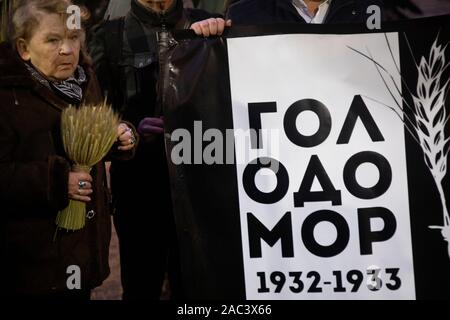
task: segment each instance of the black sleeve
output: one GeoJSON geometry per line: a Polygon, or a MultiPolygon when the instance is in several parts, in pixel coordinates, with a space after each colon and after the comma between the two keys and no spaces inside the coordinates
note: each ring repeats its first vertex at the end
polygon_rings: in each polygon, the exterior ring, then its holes
{"type": "Polygon", "coordinates": [[[91,30],[92,31],[88,45],[88,50],[93,62],[94,69],[100,85],[103,95],[107,97],[108,103],[112,104],[115,108],[117,101],[116,93],[118,92],[114,81],[118,78],[114,71],[116,67],[113,60],[114,55],[120,50],[119,48],[112,50],[108,44],[108,36],[110,41],[115,41],[120,43],[121,35],[116,33],[112,34],[110,24],[112,23],[117,24],[116,20],[112,21],[107,21],[91,30]]]}
{"type": "Polygon", "coordinates": [[[0,202],[6,206],[14,209],[49,208],[56,210],[60,210],[64,208],[68,205],[68,181],[70,166],[68,162],[63,158],[56,155],[50,155],[46,161],[15,161],[13,157],[13,153],[18,138],[9,124],[4,115],[0,116],[0,202]]]}
{"type": "Polygon", "coordinates": [[[191,24],[200,21],[205,20],[211,18],[224,18],[224,16],[220,14],[216,13],[210,13],[204,10],[198,9],[185,9],[189,20],[191,24]]]}
{"type": "Polygon", "coordinates": [[[235,25],[249,25],[260,24],[260,16],[262,13],[259,8],[257,3],[254,2],[254,1],[243,0],[239,1],[236,1],[229,6],[226,13],[226,19],[231,19],[234,26],[235,25]]]}

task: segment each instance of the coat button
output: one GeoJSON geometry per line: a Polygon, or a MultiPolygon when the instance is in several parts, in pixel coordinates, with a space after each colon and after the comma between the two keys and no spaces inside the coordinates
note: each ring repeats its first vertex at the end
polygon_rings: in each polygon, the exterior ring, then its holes
{"type": "Polygon", "coordinates": [[[94,210],[89,210],[91,211],[88,211],[86,215],[87,219],[92,219],[95,215],[96,214],[94,210]]]}
{"type": "Polygon", "coordinates": [[[353,10],[352,13],[352,15],[356,15],[357,14],[356,10],[353,10]]]}

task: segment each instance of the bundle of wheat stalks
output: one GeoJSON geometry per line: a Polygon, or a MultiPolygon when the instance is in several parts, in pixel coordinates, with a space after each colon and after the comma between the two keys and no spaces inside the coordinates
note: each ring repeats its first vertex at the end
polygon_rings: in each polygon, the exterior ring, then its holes
{"type": "MultiPolygon", "coordinates": [[[[86,105],[78,108],[70,107],[64,110],[62,114],[61,127],[62,139],[67,156],[72,160],[74,164],[72,170],[76,172],[82,171],[88,173],[91,171],[92,167],[104,158],[113,145],[117,138],[117,130],[119,123],[119,118],[105,102],[97,106],[86,105]]],[[[58,213],[56,220],[57,227],[69,230],[78,230],[83,228],[85,224],[86,204],[80,201],[70,200],[68,207],[62,211],[58,213]]]]}

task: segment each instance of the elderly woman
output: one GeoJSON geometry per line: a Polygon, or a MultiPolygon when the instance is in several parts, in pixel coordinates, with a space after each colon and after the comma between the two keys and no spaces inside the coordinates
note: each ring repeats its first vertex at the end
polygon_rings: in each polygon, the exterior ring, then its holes
{"type": "MultiPolygon", "coordinates": [[[[104,163],[97,164],[90,174],[71,171],[71,163],[65,155],[60,132],[61,111],[70,106],[102,102],[101,92],[88,60],[81,51],[83,35],[82,30],[68,30],[66,9],[72,3],[64,0],[28,0],[19,2],[13,17],[14,32],[11,43],[0,43],[0,201],[1,205],[0,242],[2,295],[21,297],[89,298],[90,290],[99,285],[109,275],[108,256],[110,236],[110,223],[108,195],[104,163]],[[54,238],[56,228],[55,219],[57,213],[68,205],[70,199],[86,202],[87,211],[86,226],[78,231],[59,231],[54,238]]],[[[125,160],[132,156],[136,142],[134,132],[127,124],[123,123],[118,128],[118,140],[109,155],[125,160]]]]}

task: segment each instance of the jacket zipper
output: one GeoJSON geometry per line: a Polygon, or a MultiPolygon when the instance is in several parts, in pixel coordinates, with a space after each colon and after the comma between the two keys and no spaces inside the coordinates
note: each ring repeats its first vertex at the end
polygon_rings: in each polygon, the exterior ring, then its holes
{"type": "Polygon", "coordinates": [[[16,106],[19,106],[19,104],[16,93],[15,88],[13,88],[13,90],[14,102],[16,106]]]}
{"type": "Polygon", "coordinates": [[[169,44],[169,38],[165,20],[163,15],[161,18],[162,23],[160,32],[158,32],[157,37],[158,48],[159,70],[159,77],[158,94],[157,103],[155,111],[155,116],[159,116],[163,114],[164,96],[164,92],[166,91],[167,83],[166,79],[167,75],[168,67],[166,63],[166,54],[169,44]]]}

